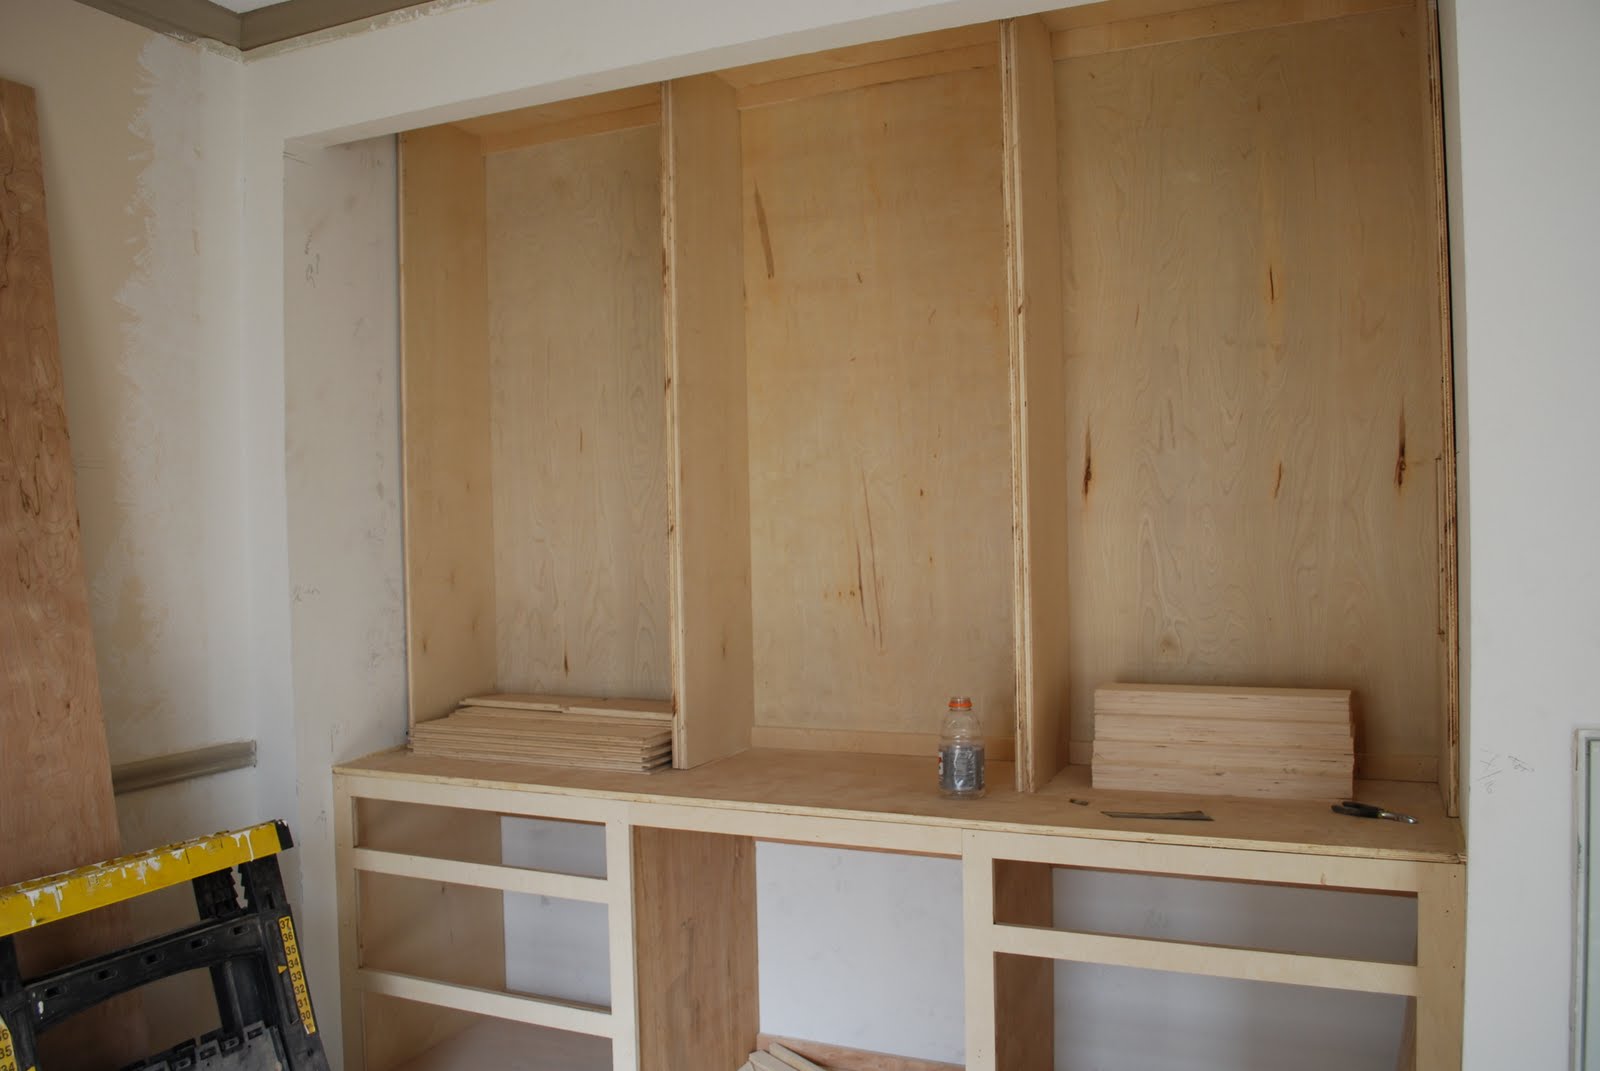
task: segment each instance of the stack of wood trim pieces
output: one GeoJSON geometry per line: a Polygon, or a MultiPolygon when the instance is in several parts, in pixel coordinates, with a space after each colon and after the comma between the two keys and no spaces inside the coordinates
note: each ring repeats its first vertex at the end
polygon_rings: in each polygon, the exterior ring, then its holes
{"type": "Polygon", "coordinates": [[[796,1053],[782,1044],[774,1043],[765,1051],[752,1052],[747,1060],[737,1071],[829,1071],[831,1070],[796,1053]]]}
{"type": "Polygon", "coordinates": [[[672,711],[670,702],[630,699],[596,699],[525,695],[492,695],[466,699],[447,717],[414,725],[409,743],[414,753],[436,757],[525,762],[542,765],[647,773],[672,765],[672,711]]]}
{"type": "Polygon", "coordinates": [[[1351,691],[1341,690],[1114,684],[1096,689],[1092,781],[1095,788],[1283,799],[1344,799],[1353,795],[1354,751],[1351,691]]]}

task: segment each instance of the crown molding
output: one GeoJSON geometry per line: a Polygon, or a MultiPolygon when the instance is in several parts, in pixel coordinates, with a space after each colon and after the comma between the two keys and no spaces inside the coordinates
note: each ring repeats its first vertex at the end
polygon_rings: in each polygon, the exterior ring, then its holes
{"type": "Polygon", "coordinates": [[[80,2],[163,34],[185,38],[214,40],[243,52],[417,5],[422,0],[285,0],[239,15],[210,0],[80,0],[80,2]]]}

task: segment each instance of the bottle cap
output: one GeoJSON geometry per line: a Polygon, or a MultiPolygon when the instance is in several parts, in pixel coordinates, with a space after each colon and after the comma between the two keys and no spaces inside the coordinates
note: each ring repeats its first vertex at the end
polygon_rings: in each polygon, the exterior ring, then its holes
{"type": "Polygon", "coordinates": [[[948,704],[949,709],[954,710],[972,710],[972,702],[969,697],[959,696],[957,697],[951,697],[948,704]]]}

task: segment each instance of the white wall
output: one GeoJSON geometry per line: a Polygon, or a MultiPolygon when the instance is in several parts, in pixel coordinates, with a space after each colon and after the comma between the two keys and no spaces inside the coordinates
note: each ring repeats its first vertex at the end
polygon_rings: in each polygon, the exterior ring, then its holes
{"type": "Polygon", "coordinates": [[[395,139],[379,138],[327,149],[299,147],[284,155],[284,441],[294,708],[263,711],[263,770],[293,771],[292,795],[278,793],[263,812],[288,819],[299,847],[286,856],[286,880],[300,879],[295,903],[305,962],[327,1048],[339,1050],[337,926],[333,887],[331,766],[403,742],[405,691],[399,452],[397,178],[395,139]]]}
{"type": "Polygon", "coordinates": [[[1457,368],[1463,378],[1469,538],[1462,571],[1469,601],[1467,805],[1469,813],[1467,1066],[1475,1070],[1566,1067],[1573,948],[1573,729],[1600,723],[1593,673],[1600,644],[1600,556],[1595,552],[1600,496],[1594,465],[1600,454],[1600,346],[1593,322],[1600,229],[1600,66],[1600,7],[1591,0],[1457,0],[1443,4],[1451,60],[1445,77],[1451,115],[1457,368]]]}

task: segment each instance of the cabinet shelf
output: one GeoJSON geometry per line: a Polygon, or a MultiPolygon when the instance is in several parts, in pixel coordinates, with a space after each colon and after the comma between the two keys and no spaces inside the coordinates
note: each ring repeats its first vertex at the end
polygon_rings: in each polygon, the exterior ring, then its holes
{"type": "Polygon", "coordinates": [[[483,1020],[399,1066],[395,1071],[459,1071],[466,1068],[493,1068],[499,1071],[610,1071],[612,1064],[610,1045],[607,1040],[496,1020],[483,1020]]]}
{"type": "Polygon", "coordinates": [[[679,821],[692,825],[696,808],[706,829],[725,825],[718,815],[749,814],[898,825],[907,829],[906,843],[922,844],[929,854],[959,854],[955,840],[912,836],[914,832],[979,828],[1000,832],[1048,833],[1095,839],[1426,862],[1460,862],[1465,858],[1459,820],[1446,816],[1434,787],[1414,782],[1358,781],[1357,796],[1420,818],[1416,826],[1332,814],[1328,801],[1256,800],[1092,789],[1087,766],[1068,766],[1038,793],[1021,793],[1011,785],[1009,764],[993,764],[990,795],[980,800],[954,801],[939,798],[933,783],[933,762],[924,758],[832,752],[753,749],[694,769],[665,771],[645,780],[626,774],[415,756],[402,750],[380,753],[339,768],[344,775],[440,784],[444,804],[452,789],[488,789],[680,806],[679,821]],[[1102,810],[1166,812],[1199,808],[1212,816],[1211,823],[1106,818],[1102,810]]]}

